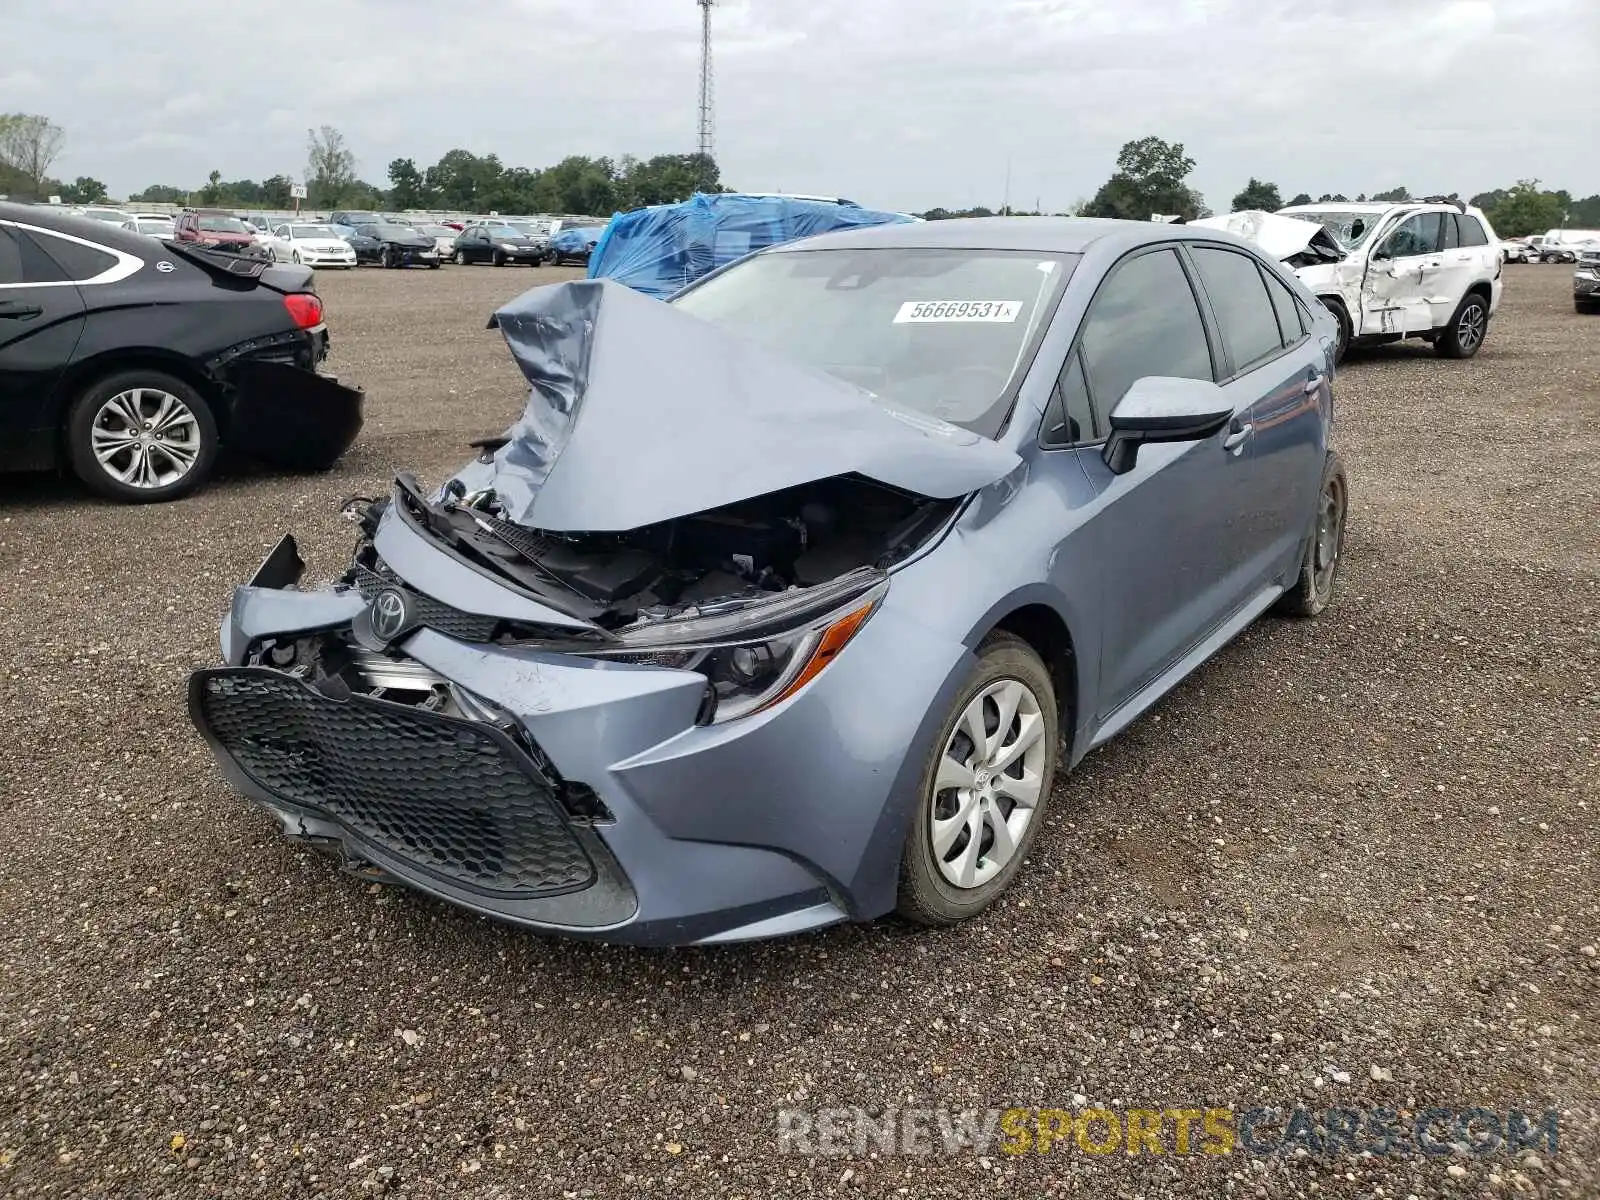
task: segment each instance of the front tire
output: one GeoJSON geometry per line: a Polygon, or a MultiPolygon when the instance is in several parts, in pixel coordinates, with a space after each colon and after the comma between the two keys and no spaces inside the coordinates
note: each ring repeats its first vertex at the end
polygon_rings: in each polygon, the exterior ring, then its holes
{"type": "Polygon", "coordinates": [[[499,251],[495,251],[492,258],[492,265],[497,268],[505,267],[505,259],[503,254],[499,251]]]}
{"type": "Polygon", "coordinates": [[[468,260],[465,252],[459,250],[454,253],[454,263],[459,266],[464,266],[468,265],[468,260]]]}
{"type": "Polygon", "coordinates": [[[1348,504],[1348,481],[1342,461],[1336,452],[1329,451],[1325,459],[1316,512],[1296,582],[1277,600],[1276,611],[1287,616],[1315,617],[1325,610],[1331,601],[1338,569],[1341,561],[1348,504]]]}
{"type": "Polygon", "coordinates": [[[1438,336],[1434,343],[1436,351],[1440,356],[1455,359],[1465,359],[1473,357],[1481,347],[1486,336],[1489,320],[1489,302],[1480,292],[1469,292],[1459,304],[1448,325],[1438,336]]]}
{"type": "Polygon", "coordinates": [[[68,457],[74,471],[89,488],[113,499],[135,503],[168,501],[186,495],[206,480],[214,464],[219,440],[214,417],[206,400],[187,383],[164,373],[141,368],[115,373],[89,386],[71,407],[66,428],[68,457]]]}
{"type": "Polygon", "coordinates": [[[1041,826],[1057,763],[1059,740],[1057,702],[1050,674],[1031,646],[1008,632],[992,633],[978,649],[978,660],[941,724],[923,769],[902,855],[897,905],[899,915],[922,925],[948,925],[971,917],[988,908],[1012,882],[1041,826]]]}
{"type": "Polygon", "coordinates": [[[1333,317],[1338,328],[1334,360],[1336,366],[1344,360],[1353,336],[1353,328],[1351,319],[1342,301],[1331,297],[1319,297],[1320,301],[1333,317]]]}

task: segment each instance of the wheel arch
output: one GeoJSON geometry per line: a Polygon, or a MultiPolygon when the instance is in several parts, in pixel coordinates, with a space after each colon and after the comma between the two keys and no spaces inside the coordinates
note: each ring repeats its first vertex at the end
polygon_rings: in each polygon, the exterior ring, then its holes
{"type": "Polygon", "coordinates": [[[58,401],[53,418],[56,435],[56,452],[60,463],[67,460],[66,436],[73,406],[86,389],[113,374],[142,367],[168,374],[194,388],[208,404],[220,436],[225,434],[228,414],[220,383],[195,365],[193,360],[176,352],[155,347],[132,347],[109,350],[70,365],[58,384],[58,401]]]}

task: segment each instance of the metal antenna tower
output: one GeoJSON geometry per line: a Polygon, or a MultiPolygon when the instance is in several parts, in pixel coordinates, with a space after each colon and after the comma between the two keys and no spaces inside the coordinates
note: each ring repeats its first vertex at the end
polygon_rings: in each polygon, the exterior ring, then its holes
{"type": "Polygon", "coordinates": [[[699,87],[697,152],[700,157],[702,176],[698,183],[702,189],[710,186],[709,170],[714,158],[714,96],[711,28],[711,10],[716,0],[697,0],[702,15],[700,83],[699,87]]]}

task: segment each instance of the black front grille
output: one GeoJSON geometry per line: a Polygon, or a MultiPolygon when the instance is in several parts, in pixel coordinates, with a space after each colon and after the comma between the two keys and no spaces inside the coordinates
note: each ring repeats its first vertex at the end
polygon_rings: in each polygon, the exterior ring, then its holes
{"type": "Polygon", "coordinates": [[[216,749],[270,796],[336,821],[353,835],[426,871],[475,890],[522,897],[554,895],[589,887],[596,879],[595,866],[568,826],[553,786],[503,732],[490,726],[362,696],[335,701],[282,672],[262,668],[234,668],[194,672],[190,685],[191,716],[216,749]]]}
{"type": "Polygon", "coordinates": [[[498,618],[462,611],[408,587],[401,581],[358,565],[353,568],[354,580],[362,596],[369,601],[382,589],[398,586],[412,597],[420,624],[459,641],[484,642],[492,640],[499,623],[498,618]]]}

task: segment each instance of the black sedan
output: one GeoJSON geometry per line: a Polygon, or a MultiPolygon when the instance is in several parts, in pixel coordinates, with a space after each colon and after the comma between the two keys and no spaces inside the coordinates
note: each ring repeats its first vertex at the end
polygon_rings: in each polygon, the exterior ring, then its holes
{"type": "Polygon", "coordinates": [[[135,502],[174,499],[199,486],[211,471],[221,444],[290,469],[326,469],[345,452],[361,427],[362,394],[317,371],[327,352],[328,332],[309,269],[150,239],[109,225],[32,206],[0,203],[0,470],[47,470],[69,466],[89,487],[114,498],[135,502]]]}
{"type": "Polygon", "coordinates": [[[533,266],[539,266],[548,254],[544,239],[532,236],[510,225],[479,225],[467,226],[455,239],[454,261],[460,265],[488,262],[496,266],[523,263],[533,266]]]}
{"type": "Polygon", "coordinates": [[[440,263],[434,238],[420,233],[410,226],[382,223],[373,223],[355,227],[357,232],[378,244],[377,260],[382,266],[391,268],[413,265],[425,265],[436,270],[440,263]]]}
{"type": "Polygon", "coordinates": [[[377,240],[359,232],[352,226],[335,224],[330,226],[340,238],[350,245],[356,256],[357,265],[370,263],[379,264],[382,258],[383,244],[377,240]]]}

